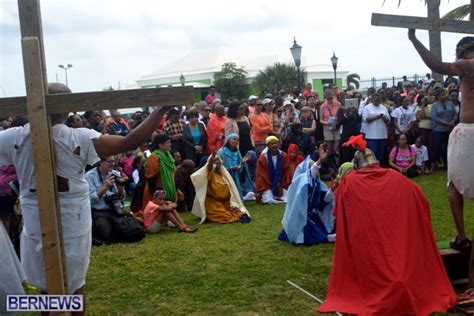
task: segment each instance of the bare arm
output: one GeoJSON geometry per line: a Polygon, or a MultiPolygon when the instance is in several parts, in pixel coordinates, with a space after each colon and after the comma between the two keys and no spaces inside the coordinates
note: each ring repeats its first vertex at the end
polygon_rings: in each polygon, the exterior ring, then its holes
{"type": "Polygon", "coordinates": [[[94,146],[97,153],[101,157],[105,157],[133,150],[135,149],[148,140],[157,127],[160,120],[164,113],[166,112],[167,108],[163,107],[158,110],[153,111],[139,126],[130,132],[127,136],[109,135],[103,135],[93,141],[94,146]]]}
{"type": "Polygon", "coordinates": [[[451,63],[447,63],[443,62],[437,57],[433,54],[416,38],[415,33],[415,29],[409,29],[408,34],[409,39],[413,44],[415,48],[426,65],[432,70],[439,73],[449,75],[463,75],[457,71],[456,71],[455,67],[453,67],[451,63]]]}

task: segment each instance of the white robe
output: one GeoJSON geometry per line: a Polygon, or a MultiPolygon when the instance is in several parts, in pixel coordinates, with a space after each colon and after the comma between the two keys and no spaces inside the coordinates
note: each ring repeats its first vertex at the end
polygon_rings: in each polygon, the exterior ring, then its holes
{"type": "Polygon", "coordinates": [[[0,294],[0,314],[6,312],[6,295],[20,295],[25,293],[21,282],[26,279],[26,277],[9,237],[3,224],[0,221],[0,294]]]}

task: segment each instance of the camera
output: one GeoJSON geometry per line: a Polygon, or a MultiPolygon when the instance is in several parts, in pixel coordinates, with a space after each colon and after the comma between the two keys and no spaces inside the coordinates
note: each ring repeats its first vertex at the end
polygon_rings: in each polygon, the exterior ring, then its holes
{"type": "Polygon", "coordinates": [[[123,213],[122,208],[122,204],[119,197],[117,193],[116,193],[109,195],[105,195],[104,198],[105,203],[111,207],[117,214],[121,214],[123,213]]]}

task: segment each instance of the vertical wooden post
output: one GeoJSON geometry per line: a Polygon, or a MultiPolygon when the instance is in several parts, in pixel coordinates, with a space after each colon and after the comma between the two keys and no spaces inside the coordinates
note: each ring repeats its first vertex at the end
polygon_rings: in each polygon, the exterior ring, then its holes
{"type": "Polygon", "coordinates": [[[28,115],[30,123],[34,165],[35,165],[36,186],[40,219],[44,260],[49,294],[66,294],[67,284],[65,274],[65,267],[63,263],[63,256],[61,236],[58,228],[61,224],[56,214],[60,210],[57,201],[56,179],[54,163],[49,132],[50,128],[46,111],[45,92],[44,87],[40,48],[38,39],[34,37],[27,37],[22,39],[23,58],[27,96],[28,115]]]}
{"type": "Polygon", "coordinates": [[[19,15],[22,40],[22,45],[25,80],[27,95],[27,105],[30,124],[37,193],[42,236],[44,262],[49,294],[67,294],[67,282],[66,267],[62,239],[62,226],[60,214],[56,176],[55,159],[51,129],[48,115],[46,113],[46,107],[45,96],[48,92],[48,87],[42,30],[41,16],[39,0],[18,0],[19,15]]]}
{"type": "MultiPolygon", "coordinates": [[[[437,56],[441,61],[442,59],[441,36],[441,34],[439,31],[435,31],[429,30],[429,44],[430,52],[437,56]]],[[[440,0],[427,0],[428,12],[428,19],[434,19],[439,20],[440,18],[439,5],[440,7],[440,0]]],[[[432,72],[432,78],[438,82],[443,82],[444,80],[443,75],[438,73],[432,72]]]]}
{"type": "Polygon", "coordinates": [[[474,21],[474,0],[471,0],[470,3],[470,21],[474,21]]]}

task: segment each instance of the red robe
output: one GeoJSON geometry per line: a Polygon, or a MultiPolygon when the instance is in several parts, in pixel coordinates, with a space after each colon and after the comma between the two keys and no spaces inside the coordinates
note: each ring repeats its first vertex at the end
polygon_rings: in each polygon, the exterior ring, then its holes
{"type": "MultiPolygon", "coordinates": [[[[266,190],[272,189],[272,180],[269,173],[268,160],[267,162],[266,154],[261,154],[257,162],[255,182],[256,188],[256,193],[261,193],[266,190]]],[[[287,189],[291,183],[292,175],[290,172],[290,161],[288,156],[285,152],[281,152],[282,156],[282,176],[280,182],[280,188],[287,189]]]]}
{"type": "Polygon", "coordinates": [[[336,312],[366,315],[377,314],[401,314],[424,315],[439,311],[445,311],[455,303],[456,297],[436,246],[432,230],[429,205],[427,200],[419,187],[404,176],[394,170],[377,167],[367,167],[357,171],[353,171],[343,178],[336,191],[336,201],[335,214],[337,222],[337,238],[330,276],[328,293],[324,303],[319,307],[318,312],[336,312]]]}

